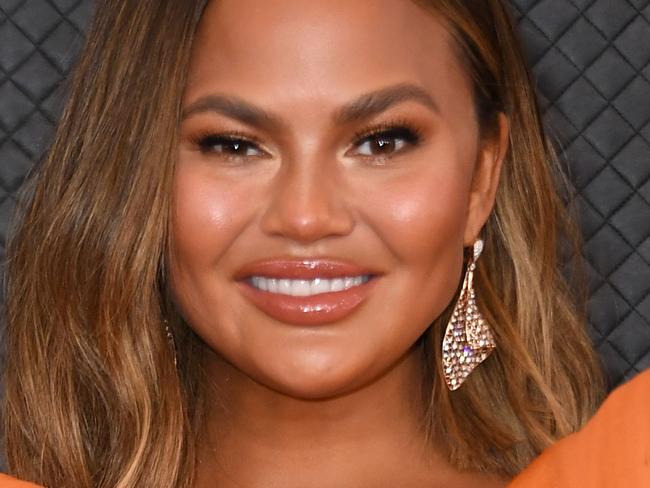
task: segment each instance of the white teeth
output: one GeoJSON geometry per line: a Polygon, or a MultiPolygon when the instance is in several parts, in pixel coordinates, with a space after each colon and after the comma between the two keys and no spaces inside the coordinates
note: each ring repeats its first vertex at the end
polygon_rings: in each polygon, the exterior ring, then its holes
{"type": "Polygon", "coordinates": [[[259,277],[253,277],[252,279],[252,283],[255,287],[264,291],[268,291],[268,280],[264,280],[259,277]]]}
{"type": "Polygon", "coordinates": [[[321,278],[316,278],[311,282],[310,286],[310,290],[312,294],[325,293],[331,291],[331,285],[329,281],[321,278]]]}
{"type": "Polygon", "coordinates": [[[295,296],[308,296],[311,294],[310,289],[310,282],[306,280],[291,280],[291,288],[289,293],[285,293],[295,296]]]}
{"type": "MultiPolygon", "coordinates": [[[[276,279],[268,279],[267,282],[267,290],[270,292],[274,293],[278,293],[278,280],[276,279]]],[[[264,280],[260,277],[260,281],[264,280]]]]}
{"type": "Polygon", "coordinates": [[[312,280],[299,280],[268,278],[260,276],[255,276],[250,279],[250,283],[256,288],[265,291],[294,296],[309,296],[322,293],[341,291],[360,285],[366,282],[371,278],[368,274],[363,276],[336,278],[332,279],[316,278],[312,280]]]}
{"type": "Polygon", "coordinates": [[[283,294],[291,294],[292,286],[291,280],[285,279],[281,279],[279,280],[278,281],[278,288],[277,292],[283,294]]]}
{"type": "Polygon", "coordinates": [[[344,289],[344,280],[342,279],[338,279],[338,278],[331,281],[331,291],[340,291],[344,289]]]}

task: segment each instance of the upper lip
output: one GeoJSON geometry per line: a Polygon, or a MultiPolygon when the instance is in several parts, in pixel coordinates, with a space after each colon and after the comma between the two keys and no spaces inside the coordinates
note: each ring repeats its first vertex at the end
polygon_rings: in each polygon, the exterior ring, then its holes
{"type": "Polygon", "coordinates": [[[278,258],[260,260],[247,264],[236,273],[235,279],[245,279],[254,276],[262,276],[272,278],[303,279],[308,280],[319,278],[333,278],[366,275],[376,275],[380,273],[370,268],[344,260],[328,258],[278,258]]]}

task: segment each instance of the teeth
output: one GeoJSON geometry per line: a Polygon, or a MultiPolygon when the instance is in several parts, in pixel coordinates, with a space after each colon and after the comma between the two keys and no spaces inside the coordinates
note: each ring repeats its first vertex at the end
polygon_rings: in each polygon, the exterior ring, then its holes
{"type": "Polygon", "coordinates": [[[289,292],[284,294],[289,294],[295,296],[308,296],[311,294],[310,289],[310,281],[306,280],[287,280],[290,284],[291,287],[289,292]]]}
{"type": "Polygon", "coordinates": [[[310,283],[310,290],[312,294],[325,293],[331,291],[331,285],[329,280],[325,280],[320,278],[317,278],[310,283]]]}
{"type": "Polygon", "coordinates": [[[290,280],[286,279],[281,279],[276,282],[278,283],[277,292],[283,294],[291,294],[292,290],[292,284],[290,280]]]}
{"type": "MultiPolygon", "coordinates": [[[[278,291],[278,280],[276,279],[268,279],[267,282],[267,290],[270,292],[277,293],[278,291]]],[[[262,280],[262,278],[259,279],[262,280]]]]}
{"type": "Polygon", "coordinates": [[[333,279],[335,280],[331,280],[331,291],[340,291],[344,289],[344,280],[342,279],[333,279]]]}
{"type": "Polygon", "coordinates": [[[256,288],[268,292],[294,296],[309,296],[318,294],[345,290],[362,284],[366,282],[371,278],[368,274],[363,276],[349,277],[330,279],[318,278],[311,280],[299,280],[268,278],[260,276],[255,276],[250,279],[251,284],[256,288]]]}

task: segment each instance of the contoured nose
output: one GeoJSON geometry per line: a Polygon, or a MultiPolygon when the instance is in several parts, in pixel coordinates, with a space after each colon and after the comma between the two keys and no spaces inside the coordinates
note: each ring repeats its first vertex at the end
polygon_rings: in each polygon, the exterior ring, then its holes
{"type": "Polygon", "coordinates": [[[282,163],[273,183],[270,203],[264,214],[261,224],[264,232],[270,235],[279,236],[301,243],[308,243],[334,236],[343,236],[351,232],[354,222],[348,205],[350,191],[344,183],[344,169],[340,163],[332,159],[328,160],[316,155],[282,163]]]}

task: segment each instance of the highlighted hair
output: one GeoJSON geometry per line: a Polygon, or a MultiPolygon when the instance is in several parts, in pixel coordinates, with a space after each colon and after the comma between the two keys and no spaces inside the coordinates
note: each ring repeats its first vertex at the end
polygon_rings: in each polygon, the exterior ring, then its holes
{"type": "MultiPolygon", "coordinates": [[[[203,378],[195,350],[200,344],[173,306],[167,278],[170,243],[170,199],[184,87],[193,37],[206,1],[197,2],[116,0],[100,2],[71,82],[69,97],[48,154],[28,175],[7,255],[5,394],[3,415],[6,456],[11,474],[48,486],[82,488],[191,487],[202,425],[203,378]],[[178,342],[178,371],[161,322],[167,316],[178,342]]],[[[454,394],[446,389],[440,366],[440,342],[455,299],[423,336],[427,435],[458,469],[514,475],[556,439],[582,427],[601,399],[601,373],[585,329],[585,293],[577,272],[580,254],[579,234],[557,188],[569,188],[544,133],[532,83],[512,22],[501,0],[418,0],[419,6],[442,19],[453,34],[461,57],[474,81],[477,110],[484,131],[490,131],[499,111],[510,119],[510,148],[504,162],[495,207],[484,228],[485,249],[474,276],[478,302],[495,335],[498,348],[454,394]],[[560,265],[572,266],[565,277],[560,265]]]]}

